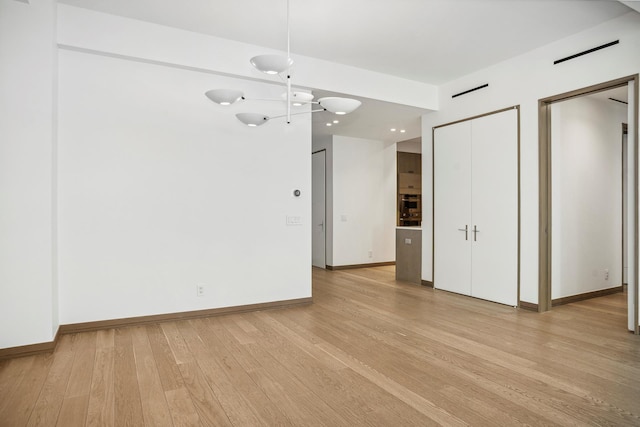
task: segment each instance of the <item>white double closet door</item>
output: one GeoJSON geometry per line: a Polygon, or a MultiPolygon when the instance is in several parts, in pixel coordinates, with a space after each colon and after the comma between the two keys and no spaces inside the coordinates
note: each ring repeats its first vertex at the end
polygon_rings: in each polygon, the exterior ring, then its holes
{"type": "Polygon", "coordinates": [[[518,290],[518,115],[517,108],[434,129],[434,287],[441,289],[513,306],[517,306],[518,290]]]}

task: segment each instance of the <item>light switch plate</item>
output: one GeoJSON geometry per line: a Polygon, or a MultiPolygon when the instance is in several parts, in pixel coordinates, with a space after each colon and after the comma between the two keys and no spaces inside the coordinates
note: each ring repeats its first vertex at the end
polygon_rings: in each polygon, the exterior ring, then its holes
{"type": "Polygon", "coordinates": [[[303,225],[302,224],[302,218],[299,216],[287,216],[286,218],[286,222],[287,226],[303,225]]]}

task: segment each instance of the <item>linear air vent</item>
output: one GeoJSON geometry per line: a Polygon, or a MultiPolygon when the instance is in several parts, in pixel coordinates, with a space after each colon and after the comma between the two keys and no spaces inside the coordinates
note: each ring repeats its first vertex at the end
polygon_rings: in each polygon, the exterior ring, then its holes
{"type": "Polygon", "coordinates": [[[581,56],[592,53],[599,50],[607,48],[614,45],[619,44],[619,40],[615,40],[615,41],[604,44],[573,55],[554,61],[554,65],[573,59],[574,59],[581,56]]]}
{"type": "Polygon", "coordinates": [[[452,95],[452,98],[455,98],[459,96],[467,94],[471,92],[485,88],[489,86],[488,82],[487,84],[482,85],[475,88],[464,91],[457,94],[452,95]]]}
{"type": "Polygon", "coordinates": [[[609,97],[611,98],[608,98],[609,100],[624,104],[628,105],[628,102],[620,100],[613,98],[609,97]]]}

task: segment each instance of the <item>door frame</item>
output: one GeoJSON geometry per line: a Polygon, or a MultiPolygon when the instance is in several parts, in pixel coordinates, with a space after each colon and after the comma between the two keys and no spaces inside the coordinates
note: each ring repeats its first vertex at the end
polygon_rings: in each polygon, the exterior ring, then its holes
{"type": "Polygon", "coordinates": [[[551,309],[551,243],[552,239],[551,204],[552,179],[551,174],[551,131],[550,106],[554,103],[623,86],[627,86],[630,82],[634,82],[633,116],[634,132],[632,139],[634,146],[634,178],[633,182],[635,195],[633,220],[635,224],[634,247],[633,284],[628,285],[634,287],[635,306],[634,323],[636,335],[640,333],[638,318],[638,235],[638,118],[638,91],[639,75],[635,74],[606,82],[559,94],[538,100],[539,166],[539,275],[538,298],[538,311],[543,312],[551,309]]]}
{"type": "MultiPolygon", "coordinates": [[[[323,227],[324,241],[324,269],[326,269],[327,263],[327,203],[327,149],[321,149],[316,151],[312,152],[312,164],[313,162],[313,155],[315,155],[323,152],[324,154],[324,194],[324,223],[323,227]]],[[[312,220],[312,258],[313,260],[313,240],[314,236],[313,229],[314,225],[312,220]]],[[[313,195],[312,193],[312,205],[313,203],[313,195]]],[[[312,180],[313,178],[313,170],[312,172],[312,180]]],[[[313,211],[312,213],[312,218],[313,220],[313,211]]],[[[313,189],[313,183],[312,186],[313,189]]]]}
{"type": "MultiPolygon", "coordinates": [[[[622,254],[623,256],[621,268],[621,283],[623,287],[625,284],[624,276],[625,262],[625,250],[627,242],[627,233],[628,225],[625,227],[625,213],[627,209],[625,197],[628,192],[628,179],[625,187],[625,180],[628,174],[625,174],[625,167],[628,163],[628,123],[622,123],[621,146],[622,170],[622,208],[623,214],[621,219],[622,225],[622,254]],[[627,135],[627,142],[625,145],[625,135],[627,135]]],[[[628,280],[628,273],[627,275],[627,282],[628,280]]],[[[627,219],[627,225],[628,223],[628,217],[627,219]]]]}

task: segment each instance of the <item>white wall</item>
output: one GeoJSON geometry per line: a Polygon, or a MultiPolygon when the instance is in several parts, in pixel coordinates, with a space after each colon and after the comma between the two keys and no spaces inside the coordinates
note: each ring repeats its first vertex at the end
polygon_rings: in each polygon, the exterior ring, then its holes
{"type": "Polygon", "coordinates": [[[59,158],[60,321],[65,324],[311,297],[310,177],[311,121],[309,115],[295,116],[291,126],[278,119],[257,128],[247,128],[232,113],[259,108],[270,116],[283,112],[281,103],[224,107],[214,104],[202,94],[208,89],[219,87],[244,87],[268,97],[280,96],[281,88],[186,70],[66,50],[60,50],[59,158]],[[286,215],[302,216],[303,226],[286,226],[286,215]],[[196,285],[202,283],[207,288],[205,297],[196,297],[196,285]],[[301,188],[303,196],[295,199],[291,192],[301,188]]]}
{"type": "Polygon", "coordinates": [[[339,136],[334,136],[332,146],[332,228],[333,232],[331,257],[326,263],[333,266],[351,265],[395,261],[396,185],[396,148],[394,143],[339,136]]]}
{"type": "Polygon", "coordinates": [[[54,226],[52,176],[55,122],[54,117],[55,87],[55,2],[48,0],[33,0],[27,3],[10,0],[0,0],[0,264],[0,348],[10,347],[51,341],[57,328],[57,302],[53,265],[54,261],[53,242],[54,226]]]}
{"type": "MultiPolygon", "coordinates": [[[[59,33],[78,35],[81,45],[64,38],[60,78],[61,88],[59,106],[57,100],[58,71],[56,37],[57,15],[55,0],[0,1],[0,63],[12,65],[0,68],[1,171],[0,190],[0,348],[52,341],[59,324],[310,297],[310,198],[293,199],[292,188],[310,191],[310,117],[296,116],[295,124],[286,128],[274,122],[253,131],[239,124],[231,111],[207,101],[202,92],[213,87],[242,87],[259,96],[279,97],[283,87],[251,80],[223,78],[179,60],[184,57],[185,45],[168,43],[161,46],[144,24],[98,29],[94,20],[65,20],[59,33]],[[135,58],[128,46],[167,56],[162,58],[135,58]],[[99,52],[101,39],[110,41],[110,57],[80,52],[99,52]],[[285,227],[286,215],[302,216],[303,226],[285,227]],[[195,298],[195,284],[205,283],[207,296],[195,298]]],[[[273,108],[260,108],[273,116],[284,111],[279,103],[273,108]]],[[[210,50],[214,58],[222,53],[210,50]]],[[[244,108],[257,108],[246,102],[244,108]]]]}
{"type": "MultiPolygon", "coordinates": [[[[640,14],[632,12],[586,31],[469,75],[440,87],[440,110],[423,116],[423,210],[428,213],[432,208],[428,189],[432,187],[432,127],[515,105],[520,105],[521,117],[520,140],[521,246],[520,265],[521,301],[538,303],[538,100],[546,97],[640,72],[640,14]],[[554,66],[552,61],[616,39],[620,39],[621,44],[554,66]],[[453,94],[484,84],[489,82],[489,87],[463,96],[452,98],[453,94]]],[[[423,280],[432,280],[432,238],[431,219],[425,216],[423,223],[423,280]]]]}
{"type": "Polygon", "coordinates": [[[581,97],[553,104],[551,108],[552,136],[552,221],[553,227],[552,252],[552,299],[560,298],[622,285],[622,123],[627,121],[627,109],[623,104],[589,97],[581,97]],[[609,274],[606,280],[605,269],[609,274]]]}

